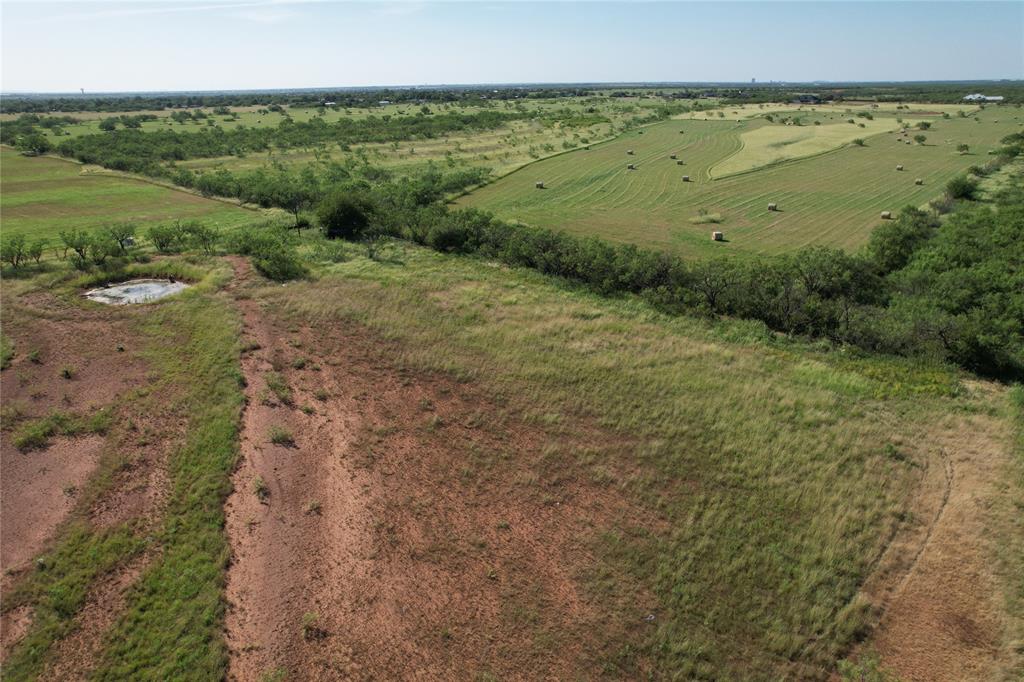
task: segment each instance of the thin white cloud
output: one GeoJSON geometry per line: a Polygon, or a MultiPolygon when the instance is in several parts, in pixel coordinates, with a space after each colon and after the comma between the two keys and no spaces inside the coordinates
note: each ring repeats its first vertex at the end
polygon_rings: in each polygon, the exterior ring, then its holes
{"type": "Polygon", "coordinates": [[[241,0],[237,2],[205,3],[187,3],[167,2],[137,3],[124,0],[120,2],[113,2],[104,4],[124,6],[84,11],[72,12],[47,16],[44,22],[155,15],[198,13],[227,10],[245,10],[237,14],[242,18],[263,23],[273,23],[295,15],[291,10],[284,10],[281,6],[299,4],[290,0],[241,0]]]}
{"type": "Polygon", "coordinates": [[[426,2],[418,0],[406,0],[408,1],[374,3],[377,14],[381,16],[406,16],[418,13],[426,7],[426,2]]]}

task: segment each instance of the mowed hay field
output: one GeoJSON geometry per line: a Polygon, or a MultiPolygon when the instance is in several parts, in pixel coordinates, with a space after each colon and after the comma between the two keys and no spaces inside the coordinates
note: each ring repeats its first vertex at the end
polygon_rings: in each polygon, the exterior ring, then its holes
{"type": "Polygon", "coordinates": [[[71,229],[94,229],[110,222],[132,222],[143,225],[175,220],[199,219],[219,227],[233,227],[254,219],[259,215],[246,209],[144,181],[95,170],[91,171],[81,164],[50,157],[25,157],[8,147],[0,150],[0,217],[5,235],[24,234],[30,239],[42,238],[52,242],[57,240],[60,231],[71,229]]]}
{"type": "Polygon", "coordinates": [[[615,140],[532,164],[459,200],[460,205],[491,210],[506,219],[696,256],[712,253],[779,253],[815,243],[855,250],[881,222],[880,213],[923,204],[941,194],[947,181],[973,164],[983,164],[1003,136],[1021,129],[1014,110],[988,110],[975,117],[934,118],[925,145],[906,144],[893,133],[865,134],[866,146],[850,146],[714,180],[712,168],[742,150],[742,135],[766,125],[764,121],[674,120],[626,133],[615,140]],[[722,221],[718,227],[690,222],[702,211],[720,214],[722,221]],[[711,243],[708,234],[710,228],[724,230],[727,242],[711,243]],[[970,154],[962,155],[955,150],[961,142],[970,145],[970,154]],[[778,203],[779,212],[768,212],[768,203],[778,203]],[[676,154],[686,165],[678,165],[669,155],[676,154]],[[543,191],[535,188],[537,180],[546,183],[543,191]],[[637,170],[626,169],[633,162],[637,170]]]}

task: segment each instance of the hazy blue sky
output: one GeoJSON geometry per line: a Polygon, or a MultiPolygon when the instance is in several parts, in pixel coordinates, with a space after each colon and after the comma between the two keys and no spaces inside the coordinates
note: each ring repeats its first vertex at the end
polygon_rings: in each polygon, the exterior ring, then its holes
{"type": "Polygon", "coordinates": [[[2,91],[109,91],[303,87],[400,84],[608,81],[926,80],[1024,77],[1024,2],[548,2],[289,2],[211,0],[196,2],[2,2],[2,91]]]}

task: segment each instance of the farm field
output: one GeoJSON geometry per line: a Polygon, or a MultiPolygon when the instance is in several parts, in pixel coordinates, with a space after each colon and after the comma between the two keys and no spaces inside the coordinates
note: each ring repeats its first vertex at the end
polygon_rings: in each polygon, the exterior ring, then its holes
{"type": "MultiPolygon", "coordinates": [[[[662,89],[609,86],[598,96],[555,96],[456,108],[528,111],[527,116],[411,125],[291,126],[279,112],[235,106],[239,120],[154,121],[137,130],[99,131],[100,114],[55,136],[31,117],[10,124],[0,154],[0,661],[4,680],[176,680],[262,682],[313,680],[654,680],[860,682],[984,682],[1019,679],[1024,671],[1024,325],[1024,135],[1017,107],[856,103],[819,107],[794,105],[774,87],[752,95],[781,103],[716,107],[739,89],[733,83],[675,102],[662,89]],[[118,285],[171,296],[110,306],[118,285]],[[45,154],[46,143],[93,133],[63,148],[86,165],[45,154]],[[265,128],[228,135],[199,132],[233,124],[265,128]]],[[[291,119],[432,116],[445,108],[434,103],[344,110],[288,109],[291,119]]],[[[927,95],[958,102],[942,84],[921,86],[927,95]]],[[[191,101],[172,92],[139,105],[191,101]]]]}
{"type": "MultiPolygon", "coordinates": [[[[570,100],[534,100],[516,103],[496,103],[493,109],[500,111],[530,110],[542,115],[555,115],[567,119],[579,114],[596,115],[606,120],[583,126],[565,125],[557,120],[545,122],[539,120],[515,121],[498,129],[464,134],[453,134],[442,138],[411,140],[394,143],[353,145],[351,149],[331,147],[315,151],[303,149],[275,150],[266,154],[189,160],[179,163],[181,167],[199,170],[224,168],[233,171],[248,171],[274,164],[297,166],[323,160],[361,160],[402,173],[417,172],[432,162],[444,168],[480,167],[491,169],[495,176],[501,176],[535,160],[609,138],[635,118],[648,113],[660,100],[592,98],[575,98],[570,100]]],[[[377,110],[351,110],[350,117],[416,114],[418,107],[388,105],[377,110]]],[[[277,125],[283,118],[279,113],[260,116],[255,125],[277,125]]],[[[288,110],[295,120],[308,120],[315,115],[315,110],[288,110]]],[[[481,111],[480,107],[457,107],[445,108],[434,106],[432,111],[481,111]]],[[[253,125],[252,113],[242,115],[238,124],[253,125]]],[[[336,112],[327,111],[324,121],[337,120],[336,112]]],[[[224,122],[225,129],[233,126],[224,122]]]]}
{"type": "Polygon", "coordinates": [[[676,115],[676,119],[707,120],[746,120],[767,114],[776,115],[785,114],[816,115],[822,119],[835,120],[842,120],[858,113],[886,114],[911,117],[935,117],[947,113],[951,116],[958,116],[960,112],[969,114],[979,110],[978,106],[968,103],[954,104],[932,103],[906,103],[854,101],[806,103],[793,102],[749,103],[730,104],[718,106],[713,101],[709,107],[676,115]]]}
{"type": "Polygon", "coordinates": [[[30,239],[43,239],[54,244],[60,231],[74,228],[92,230],[110,222],[133,222],[143,227],[155,223],[177,220],[202,219],[221,227],[233,227],[258,217],[253,211],[142,181],[104,172],[97,168],[89,169],[77,163],[49,157],[29,158],[3,146],[0,150],[0,214],[5,235],[23,234],[30,239]]]}
{"type": "MultiPolygon", "coordinates": [[[[667,250],[689,256],[728,253],[781,253],[814,243],[856,250],[880,222],[879,213],[922,204],[940,195],[946,182],[972,164],[982,164],[1001,138],[1022,128],[1013,110],[988,110],[976,117],[935,118],[924,145],[908,144],[885,132],[867,137],[865,147],[846,146],[821,154],[719,179],[711,178],[715,167],[742,152],[742,134],[762,129],[763,121],[673,120],[627,133],[613,141],[535,163],[458,200],[458,205],[492,210],[500,216],[525,223],[667,250]],[[699,219],[702,211],[722,216],[719,226],[690,222],[699,219]],[[723,230],[728,241],[712,244],[707,237],[711,228],[723,230]],[[960,155],[955,149],[962,143],[970,145],[970,154],[960,155]],[[767,203],[778,203],[779,212],[768,212],[767,203]],[[535,181],[544,181],[545,190],[534,189],[535,181]],[[668,157],[676,153],[684,166],[668,157]],[[627,163],[636,163],[636,171],[627,170],[627,163]]],[[[793,127],[776,126],[789,134],[793,127]]]]}

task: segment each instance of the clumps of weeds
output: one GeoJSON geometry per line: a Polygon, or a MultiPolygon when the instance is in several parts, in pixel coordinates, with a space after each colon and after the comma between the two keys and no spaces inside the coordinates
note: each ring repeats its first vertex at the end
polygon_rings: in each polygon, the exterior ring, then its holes
{"type": "Polygon", "coordinates": [[[288,429],[276,425],[271,427],[268,435],[271,443],[287,447],[291,447],[295,445],[295,440],[293,435],[288,429]]]}
{"type": "Polygon", "coordinates": [[[306,612],[302,618],[302,636],[307,641],[323,640],[327,635],[327,631],[318,625],[319,619],[319,615],[313,612],[306,612]]]}
{"type": "Polygon", "coordinates": [[[320,502],[315,500],[311,500],[306,504],[305,509],[305,515],[313,515],[320,516],[322,512],[322,506],[320,502]]]}
{"type": "Polygon", "coordinates": [[[68,366],[64,366],[61,370],[60,374],[63,379],[69,380],[73,379],[75,375],[75,371],[72,367],[68,366]]]}
{"type": "Polygon", "coordinates": [[[270,491],[265,481],[258,475],[253,482],[253,491],[254,493],[261,503],[266,503],[270,496],[270,491]]]}
{"type": "Polygon", "coordinates": [[[432,401],[426,398],[424,398],[419,401],[419,409],[423,411],[434,411],[434,405],[432,401]]]}
{"type": "Polygon", "coordinates": [[[304,414],[308,415],[312,415],[316,413],[315,408],[308,404],[304,404],[299,408],[304,414]]]}
{"type": "Polygon", "coordinates": [[[7,429],[15,422],[19,421],[24,415],[24,404],[19,402],[7,402],[0,407],[0,427],[7,429]]]}
{"type": "Polygon", "coordinates": [[[890,442],[885,444],[884,453],[889,459],[900,462],[906,462],[908,459],[905,453],[898,448],[895,444],[890,442]]]}
{"type": "Polygon", "coordinates": [[[293,403],[293,395],[290,387],[284,377],[278,372],[268,372],[265,376],[266,385],[282,404],[291,406],[293,403]]]}
{"type": "Polygon", "coordinates": [[[437,431],[439,429],[444,426],[444,420],[440,416],[435,414],[428,419],[426,425],[426,429],[431,432],[437,431]]]}
{"type": "Polygon", "coordinates": [[[287,675],[287,671],[283,668],[277,668],[273,670],[265,673],[261,675],[260,682],[285,682],[287,675]]]}
{"type": "Polygon", "coordinates": [[[41,356],[38,349],[32,349],[27,355],[28,360],[32,363],[37,365],[42,364],[41,356]]]}
{"type": "Polygon", "coordinates": [[[296,358],[292,361],[291,366],[294,369],[299,370],[303,369],[307,367],[309,363],[308,359],[300,356],[296,358]]]}
{"type": "Polygon", "coordinates": [[[104,409],[89,417],[83,417],[65,412],[55,411],[45,417],[24,424],[15,434],[12,441],[16,448],[22,451],[26,451],[45,448],[53,436],[57,435],[72,436],[82,434],[105,434],[109,428],[112,416],[110,409],[104,409]]]}
{"type": "Polygon", "coordinates": [[[319,401],[323,402],[327,400],[330,396],[327,390],[322,388],[318,388],[314,393],[314,397],[319,401]]]}
{"type": "Polygon", "coordinates": [[[261,349],[261,344],[254,340],[248,340],[240,346],[240,353],[243,354],[249,353],[261,349]]]}

